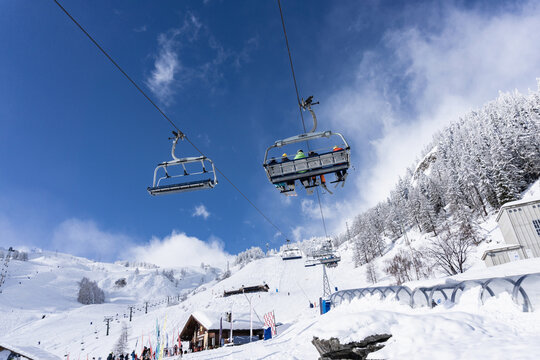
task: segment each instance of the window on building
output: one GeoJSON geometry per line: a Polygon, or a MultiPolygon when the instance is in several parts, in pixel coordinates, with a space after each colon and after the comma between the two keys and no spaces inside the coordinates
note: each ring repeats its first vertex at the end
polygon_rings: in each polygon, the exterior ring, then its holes
{"type": "Polygon", "coordinates": [[[538,220],[532,220],[533,224],[538,235],[540,236],[540,220],[536,219],[538,220]]]}

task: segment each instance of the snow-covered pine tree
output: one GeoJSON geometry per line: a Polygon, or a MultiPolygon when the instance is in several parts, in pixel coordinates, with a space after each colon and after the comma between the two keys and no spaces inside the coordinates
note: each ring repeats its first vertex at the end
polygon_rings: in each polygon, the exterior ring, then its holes
{"type": "Polygon", "coordinates": [[[95,281],[91,281],[87,278],[83,277],[79,284],[79,289],[77,301],[80,303],[87,305],[92,304],[100,304],[105,302],[105,296],[103,290],[99,288],[99,287],[95,281]]]}
{"type": "MultiPolygon", "coordinates": [[[[435,135],[432,141],[420,155],[424,157],[436,149],[436,154],[423,163],[421,169],[415,164],[406,170],[406,175],[399,181],[387,200],[356,216],[351,227],[351,237],[355,247],[355,264],[363,264],[384,253],[385,236],[395,237],[414,226],[421,232],[439,234],[439,229],[444,229],[440,240],[448,241],[450,249],[461,244],[467,247],[469,242],[478,242],[474,229],[474,220],[498,209],[503,203],[513,200],[530,184],[540,178],[540,92],[532,92],[528,96],[516,92],[500,94],[498,98],[479,109],[468,113],[435,135]]],[[[459,264],[452,264],[454,271],[460,271],[459,264]]]]}
{"type": "Polygon", "coordinates": [[[128,339],[129,333],[129,329],[126,323],[124,322],[123,321],[121,332],[119,337],[113,348],[113,352],[117,357],[121,354],[123,354],[127,353],[128,339]]]}

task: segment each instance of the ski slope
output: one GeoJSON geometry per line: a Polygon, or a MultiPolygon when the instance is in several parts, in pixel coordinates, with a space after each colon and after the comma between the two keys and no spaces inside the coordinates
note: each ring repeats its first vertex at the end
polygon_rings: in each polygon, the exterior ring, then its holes
{"type": "MultiPolygon", "coordinates": [[[[74,280],[85,274],[85,267],[109,268],[95,274],[101,274],[100,285],[105,285],[126,271],[122,266],[111,264],[98,264],[65,255],[58,255],[60,259],[37,258],[25,263],[20,261],[11,271],[16,274],[0,300],[1,312],[14,311],[8,324],[1,321],[3,328],[12,325],[1,341],[15,344],[37,346],[59,356],[104,358],[113,347],[120,334],[122,322],[129,324],[129,351],[136,348],[139,353],[142,344],[155,346],[155,333],[156,321],[164,328],[170,344],[191,313],[197,311],[220,313],[232,310],[234,318],[249,319],[249,304],[244,294],[222,298],[223,291],[266,282],[271,290],[267,293],[246,294],[252,298],[255,312],[261,317],[268,311],[275,311],[278,335],[274,339],[246,345],[190,354],[185,358],[202,359],[224,358],[235,359],[267,358],[272,359],[317,359],[318,354],[311,342],[313,336],[324,338],[335,336],[344,341],[359,340],[374,333],[387,332],[394,335],[377,357],[402,358],[414,352],[416,358],[432,359],[434,354],[443,359],[482,358],[508,358],[508,354],[514,354],[518,358],[531,358],[538,346],[533,339],[540,329],[539,313],[522,313],[507,295],[492,299],[482,306],[477,299],[477,289],[473,289],[462,296],[460,303],[454,306],[441,306],[434,309],[412,309],[390,300],[367,298],[343,305],[320,317],[318,308],[309,308],[309,301],[316,303],[322,291],[322,269],[318,267],[303,267],[303,260],[284,261],[276,256],[253,261],[241,269],[233,268],[232,276],[220,282],[214,280],[200,287],[180,304],[168,307],[164,304],[153,308],[146,314],[139,311],[134,314],[133,321],[123,318],[128,302],[161,295],[167,291],[153,270],[140,271],[149,290],[146,294],[139,283],[125,292],[105,288],[107,296],[114,295],[110,304],[80,306],[74,299],[73,292],[76,287],[69,278],[74,280]],[[42,277],[33,280],[26,278],[26,283],[20,285],[31,266],[33,271],[38,265],[42,277]],[[109,336],[105,336],[103,317],[117,314],[112,320],[109,336]],[[40,297],[44,297],[49,312],[43,320],[40,297]],[[20,297],[20,306],[16,306],[15,296],[20,297]],[[36,293],[35,297],[27,295],[25,291],[36,293]],[[54,275],[54,266],[60,266],[54,275]]],[[[345,288],[367,286],[363,268],[354,268],[351,252],[343,246],[341,253],[343,260],[337,268],[327,270],[332,287],[345,288]]],[[[480,277],[512,273],[540,271],[540,260],[533,259],[523,262],[516,262],[493,268],[476,269],[471,275],[465,273],[459,277],[480,277]]],[[[424,280],[425,284],[446,279],[424,280]]]]}
{"type": "MultiPolygon", "coordinates": [[[[161,269],[132,268],[117,264],[100,263],[64,254],[43,252],[32,254],[27,262],[13,260],[10,265],[10,273],[0,298],[0,342],[21,346],[35,346],[61,357],[80,358],[105,357],[113,348],[120,335],[123,322],[129,325],[129,353],[134,349],[140,354],[142,346],[156,345],[156,325],[163,329],[163,339],[171,345],[192,312],[200,311],[215,314],[232,311],[235,319],[249,321],[249,296],[254,308],[254,319],[261,318],[266,312],[273,311],[279,324],[275,339],[186,355],[187,359],[317,359],[319,355],[311,343],[314,336],[321,338],[337,337],[344,342],[359,340],[376,333],[389,333],[393,335],[384,348],[371,356],[375,358],[402,359],[414,355],[414,359],[506,359],[510,358],[535,359],[540,346],[536,340],[540,329],[540,312],[524,313],[512,302],[509,294],[504,293],[481,304],[478,299],[480,289],[473,288],[463,293],[458,304],[443,304],[433,309],[412,309],[391,299],[382,300],[368,297],[344,304],[320,317],[318,307],[310,308],[310,302],[317,306],[322,292],[322,271],[320,267],[304,267],[304,259],[284,261],[277,255],[253,261],[242,268],[232,267],[230,277],[221,281],[215,280],[217,269],[189,268],[178,286],[159,273],[161,269]],[[76,301],[77,283],[84,276],[96,281],[106,294],[106,304],[83,306],[76,301]],[[223,291],[261,284],[269,285],[269,292],[223,297],[223,291]],[[166,297],[185,295],[182,302],[167,304],[166,297]],[[106,337],[104,316],[111,316],[110,335],[106,337]],[[121,289],[113,285],[118,278],[126,278],[127,285],[121,289]],[[133,320],[129,323],[127,305],[134,305],[133,320]],[[146,300],[151,304],[146,315],[142,305],[146,300]]],[[[529,259],[487,268],[480,259],[484,249],[502,241],[493,214],[480,224],[486,240],[472,252],[469,271],[450,278],[442,277],[405,283],[411,288],[436,285],[447,281],[496,277],[540,272],[540,259],[529,259]]],[[[338,267],[327,270],[332,290],[373,286],[366,279],[365,267],[354,268],[352,244],[345,243],[338,249],[342,259],[338,267]]],[[[377,285],[391,284],[393,280],[383,274],[384,261],[406,246],[402,237],[388,247],[388,252],[376,262],[380,277],[377,285]]],[[[430,236],[410,230],[407,235],[412,247],[426,245],[430,236]]],[[[533,196],[540,193],[538,181],[525,196],[533,196]]]]}

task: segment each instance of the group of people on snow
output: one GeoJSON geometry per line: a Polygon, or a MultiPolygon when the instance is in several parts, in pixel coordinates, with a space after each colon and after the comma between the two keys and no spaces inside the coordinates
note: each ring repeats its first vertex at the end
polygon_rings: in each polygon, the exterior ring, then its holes
{"type": "MultiPolygon", "coordinates": [[[[133,350],[131,354],[121,354],[117,355],[112,352],[107,356],[107,360],[153,360],[157,359],[159,355],[155,350],[150,347],[145,346],[141,352],[140,356],[133,350]]],[[[178,343],[171,347],[165,347],[163,350],[163,357],[178,356],[183,356],[183,349],[181,343],[179,347],[178,343]]]]}

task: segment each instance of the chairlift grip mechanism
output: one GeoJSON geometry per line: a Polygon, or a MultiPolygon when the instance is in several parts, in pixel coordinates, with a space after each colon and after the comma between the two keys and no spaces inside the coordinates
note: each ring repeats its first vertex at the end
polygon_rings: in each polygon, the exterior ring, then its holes
{"type": "Polygon", "coordinates": [[[305,101],[302,97],[301,103],[299,104],[301,108],[305,111],[306,109],[311,113],[313,120],[314,124],[312,129],[308,132],[310,133],[314,133],[317,127],[317,120],[316,116],[314,112],[311,108],[311,105],[315,105],[320,103],[318,102],[313,103],[312,101],[313,97],[311,94],[305,101]]]}

